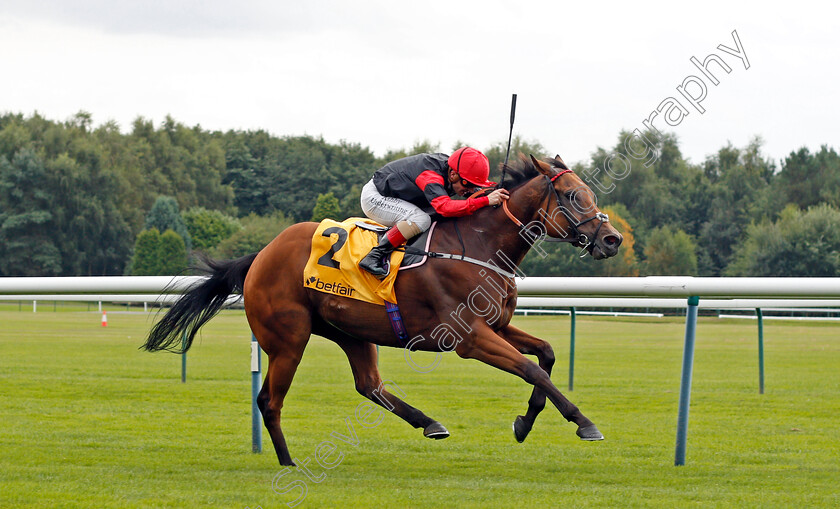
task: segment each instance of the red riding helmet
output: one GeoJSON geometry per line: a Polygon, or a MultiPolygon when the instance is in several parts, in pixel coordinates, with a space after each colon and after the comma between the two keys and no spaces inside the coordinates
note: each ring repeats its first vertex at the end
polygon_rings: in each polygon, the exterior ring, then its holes
{"type": "Polygon", "coordinates": [[[471,147],[462,147],[454,152],[448,159],[448,165],[453,169],[465,180],[479,187],[488,187],[495,186],[496,182],[488,181],[489,171],[489,162],[487,157],[480,151],[471,147]]]}

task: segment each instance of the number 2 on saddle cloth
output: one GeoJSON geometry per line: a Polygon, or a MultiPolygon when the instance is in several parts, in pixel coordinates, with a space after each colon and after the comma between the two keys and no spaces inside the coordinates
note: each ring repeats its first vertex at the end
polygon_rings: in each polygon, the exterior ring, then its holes
{"type": "Polygon", "coordinates": [[[405,329],[396,299],[394,288],[398,270],[406,254],[403,250],[395,250],[390,257],[390,272],[384,279],[380,280],[358,267],[358,263],[370,249],[378,244],[378,233],[359,225],[370,225],[374,228],[382,226],[370,220],[363,218],[351,218],[342,222],[326,219],[320,223],[313,236],[310,255],[303,273],[304,286],[318,291],[384,306],[389,317],[395,334],[404,345],[408,343],[408,334],[405,329]]]}

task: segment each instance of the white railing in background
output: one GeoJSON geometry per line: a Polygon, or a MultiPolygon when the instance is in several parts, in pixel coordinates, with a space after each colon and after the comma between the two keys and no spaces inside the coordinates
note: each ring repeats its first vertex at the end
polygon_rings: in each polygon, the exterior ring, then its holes
{"type": "Polygon", "coordinates": [[[91,276],[89,277],[8,277],[0,278],[0,294],[4,295],[23,294],[112,294],[116,293],[129,294],[160,294],[164,292],[175,294],[182,293],[185,289],[199,281],[203,280],[204,276],[91,276]]]}
{"type": "Polygon", "coordinates": [[[573,295],[606,296],[677,297],[718,297],[722,298],[743,297],[769,297],[840,298],[840,278],[766,278],[760,277],[722,278],[681,276],[650,276],[646,277],[575,277],[571,278],[529,277],[517,282],[520,296],[569,296],[573,295]]]}
{"type": "MultiPolygon", "coordinates": [[[[651,308],[655,309],[686,308],[687,304],[685,299],[675,298],[611,298],[557,297],[534,297],[520,296],[517,302],[517,307],[538,307],[559,308],[580,307],[651,308]]],[[[700,309],[729,309],[782,308],[820,308],[829,307],[840,308],[840,300],[834,299],[749,299],[738,298],[734,299],[701,299],[699,305],[700,309]]]]}

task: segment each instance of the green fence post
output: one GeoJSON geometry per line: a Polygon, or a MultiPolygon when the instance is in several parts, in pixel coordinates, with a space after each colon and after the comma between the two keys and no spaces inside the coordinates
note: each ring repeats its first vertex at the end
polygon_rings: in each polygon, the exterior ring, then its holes
{"type": "MultiPolygon", "coordinates": [[[[182,383],[186,383],[186,376],[187,356],[186,351],[183,351],[181,359],[181,379],[182,383]]],[[[182,349],[186,349],[187,338],[187,334],[185,331],[182,337],[182,349]]]]}
{"type": "Polygon", "coordinates": [[[690,296],[688,300],[686,319],[685,341],[679,403],[677,436],[675,456],[675,466],[685,465],[687,442],[687,432],[694,353],[697,315],[699,296],[690,296]]]}

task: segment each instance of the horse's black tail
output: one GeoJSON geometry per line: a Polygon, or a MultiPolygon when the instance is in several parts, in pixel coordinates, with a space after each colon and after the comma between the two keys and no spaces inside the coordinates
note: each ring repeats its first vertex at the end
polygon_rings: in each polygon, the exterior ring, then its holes
{"type": "Polygon", "coordinates": [[[242,291],[245,277],[257,254],[255,253],[235,260],[224,261],[204,260],[206,267],[202,270],[211,276],[188,290],[154,326],[142,348],[148,351],[167,350],[176,353],[184,353],[189,349],[198,330],[222,309],[228,296],[236,291],[242,291]]]}

